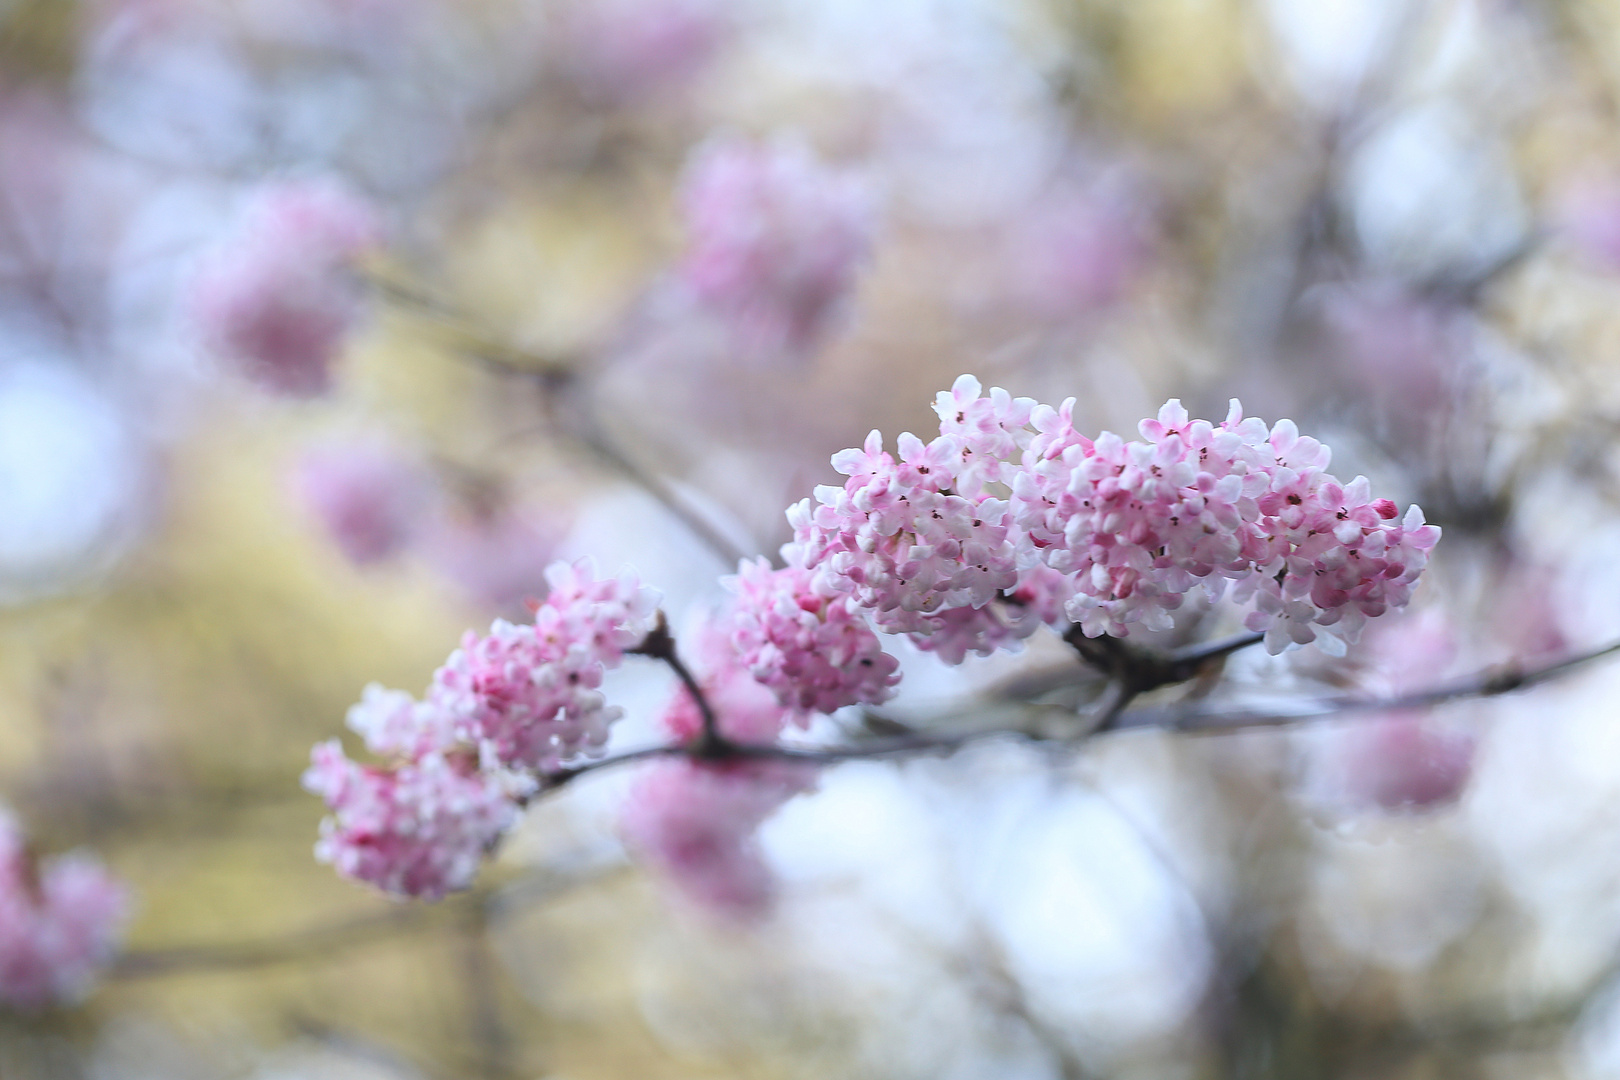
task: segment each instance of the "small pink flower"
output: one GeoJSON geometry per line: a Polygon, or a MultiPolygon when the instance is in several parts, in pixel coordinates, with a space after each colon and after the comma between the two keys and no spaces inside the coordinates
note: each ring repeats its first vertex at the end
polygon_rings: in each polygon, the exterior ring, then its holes
{"type": "Polygon", "coordinates": [[[268,186],[256,194],[239,228],[203,264],[193,285],[192,310],[203,339],[213,351],[271,390],[295,396],[311,396],[327,390],[331,365],[360,310],[361,290],[349,271],[354,258],[381,238],[373,209],[345,189],[326,182],[297,181],[268,186]]]}
{"type": "Polygon", "coordinates": [[[763,146],[740,142],[719,142],[700,149],[689,166],[680,197],[690,237],[679,275],[699,300],[728,321],[746,347],[764,351],[803,352],[825,332],[853,290],[855,274],[870,255],[874,227],[870,196],[853,174],[820,165],[802,144],[785,141],[763,146]]]}
{"type": "Polygon", "coordinates": [[[29,1011],[80,1001],[117,951],[130,904],[128,890],[91,855],[79,851],[35,862],[14,822],[0,821],[0,1002],[14,1009],[29,1011]]]}
{"type": "Polygon", "coordinates": [[[317,860],[333,865],[340,875],[369,883],[394,895],[433,899],[469,886],[487,851],[514,820],[517,812],[511,783],[500,775],[480,772],[470,754],[429,753],[391,768],[359,765],[347,759],[336,739],[315,746],[311,766],[303,776],[304,788],[323,798],[332,814],[323,821],[315,851],[317,860]]]}

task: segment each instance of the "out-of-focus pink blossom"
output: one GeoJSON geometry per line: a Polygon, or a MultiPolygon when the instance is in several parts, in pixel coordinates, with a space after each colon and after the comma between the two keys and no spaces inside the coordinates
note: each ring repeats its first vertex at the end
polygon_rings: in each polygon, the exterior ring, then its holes
{"type": "Polygon", "coordinates": [[[1324,325],[1329,335],[1328,347],[1343,371],[1386,408],[1431,424],[1438,411],[1448,405],[1454,386],[1456,364],[1466,344],[1466,328],[1459,313],[1442,302],[1426,299],[1395,283],[1386,281],[1374,281],[1324,288],[1318,295],[1324,325]]]}
{"type": "Polygon", "coordinates": [[[763,145],[737,141],[715,142],[699,150],[689,165],[680,196],[689,236],[679,275],[699,301],[728,321],[742,344],[751,350],[799,353],[819,339],[851,294],[857,272],[870,254],[875,226],[872,199],[867,189],[853,173],[822,165],[802,143],[783,141],[763,145]]]}
{"type": "Polygon", "coordinates": [[[330,384],[330,368],[346,335],[360,314],[361,291],[349,268],[362,251],[380,240],[380,226],[372,208],[342,186],[322,181],[292,181],[268,186],[256,194],[237,231],[203,262],[193,286],[192,309],[203,340],[216,353],[266,387],[288,395],[307,396],[323,392],[330,384]]]}
{"type": "Polygon", "coordinates": [[[432,500],[431,482],[420,467],[396,449],[378,441],[352,440],[319,445],[308,450],[298,464],[295,479],[299,496],[349,560],[359,566],[379,562],[403,551],[421,531],[432,500]]]}
{"type": "Polygon", "coordinates": [[[1140,202],[1100,185],[1085,186],[1065,181],[1027,206],[1009,228],[1003,256],[1014,292],[1029,310],[1050,317],[1079,316],[1117,302],[1144,262],[1148,251],[1146,213],[1140,202]]]}
{"type": "Polygon", "coordinates": [[[588,98],[615,103],[641,101],[689,82],[710,64],[728,36],[729,18],[723,0],[588,0],[571,4],[562,11],[558,29],[559,48],[557,59],[576,88],[588,98]]]}
{"type": "MultiPolygon", "coordinates": [[[[814,788],[816,769],[793,762],[760,760],[703,762],[686,759],[657,762],[645,768],[631,789],[622,814],[621,830],[630,848],[669,879],[687,897],[710,913],[733,919],[757,918],[768,911],[775,894],[775,882],[758,849],[755,833],[760,824],[791,798],[814,788]]],[[[715,714],[718,731],[724,737],[746,745],[759,746],[774,744],[788,722],[804,720],[806,712],[785,706],[774,691],[753,676],[731,635],[732,615],[726,610],[706,620],[698,630],[693,656],[704,697],[715,714]]],[[[696,700],[684,686],[678,688],[658,723],[676,741],[689,744],[701,734],[704,720],[696,700]]]]}
{"type": "MultiPolygon", "coordinates": [[[[1444,726],[1424,710],[1402,710],[1350,719],[1344,727],[1315,744],[1312,786],[1320,798],[1354,809],[1411,810],[1428,809],[1454,801],[1471,777],[1476,740],[1465,732],[1444,726]]],[[[1394,695],[1433,684],[1452,664],[1458,647],[1451,626],[1440,608],[1431,609],[1380,627],[1367,639],[1361,660],[1366,670],[1362,680],[1374,692],[1394,695]]]]}
{"type": "Polygon", "coordinates": [[[488,764],[547,771],[573,756],[599,754],[607,742],[608,727],[623,711],[607,705],[599,690],[606,670],[619,664],[625,651],[640,643],[652,629],[659,595],[630,576],[597,580],[587,559],[574,564],[556,563],[546,571],[551,593],[534,608],[534,623],[520,626],[497,619],[487,636],[468,633],[461,646],[435,674],[428,700],[453,712],[466,735],[480,746],[488,764]]]}
{"type": "Polygon", "coordinates": [[[657,762],[646,767],[631,789],[621,822],[621,831],[632,850],[663,873],[685,896],[709,913],[743,921],[767,914],[775,897],[775,880],[764,860],[756,838],[756,829],[790,799],[815,787],[815,769],[797,763],[774,761],[701,762],[684,759],[657,762]]]}
{"type": "Polygon", "coordinates": [[[1570,180],[1555,194],[1551,214],[1555,227],[1594,263],[1609,271],[1620,270],[1620,175],[1593,171],[1570,180]]]}
{"type": "Polygon", "coordinates": [[[469,885],[487,851],[514,820],[517,810],[510,781],[499,774],[480,772],[472,754],[429,753],[391,768],[358,765],[345,757],[337,739],[319,744],[312,750],[312,764],[303,777],[304,788],[322,797],[333,814],[323,820],[315,852],[317,860],[333,865],[340,875],[369,883],[394,895],[434,899],[469,885]]]}
{"type": "Polygon", "coordinates": [[[128,891],[95,857],[81,851],[36,861],[14,821],[0,819],[0,1003],[17,1010],[30,1011],[81,1000],[118,949],[130,903],[128,891]]]}
{"type": "Polygon", "coordinates": [[[1389,810],[1422,810],[1453,802],[1470,779],[1475,752],[1475,740],[1467,734],[1445,728],[1420,713],[1400,712],[1354,722],[1360,727],[1347,738],[1342,749],[1349,793],[1357,803],[1389,810]]]}
{"type": "Polygon", "coordinates": [[[845,706],[859,703],[878,704],[892,696],[892,688],[899,680],[897,660],[883,651],[879,639],[846,595],[825,595],[814,590],[811,571],[796,565],[773,570],[764,558],[740,565],[738,576],[726,580],[736,595],[730,615],[732,641],[740,662],[756,680],[770,688],[784,707],[830,713],[845,706]]]}
{"type": "Polygon", "coordinates": [[[555,517],[544,518],[520,506],[503,506],[484,512],[467,513],[449,512],[436,519],[421,537],[419,550],[425,561],[477,603],[497,611],[521,611],[524,602],[545,594],[545,569],[552,564],[566,525],[555,517]]]}

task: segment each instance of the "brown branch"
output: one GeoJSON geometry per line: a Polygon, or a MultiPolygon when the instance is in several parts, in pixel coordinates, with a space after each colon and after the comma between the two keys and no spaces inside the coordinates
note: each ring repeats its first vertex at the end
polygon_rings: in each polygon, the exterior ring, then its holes
{"type": "MultiPolygon", "coordinates": [[[[688,756],[710,761],[745,759],[790,761],[818,765],[832,765],[848,761],[953,752],[971,743],[994,738],[1013,738],[1045,745],[1070,745],[1108,732],[1137,728],[1159,728],[1179,732],[1217,733],[1251,727],[1280,725],[1357,712],[1376,712],[1428,707],[1462,699],[1495,696],[1531,687],[1620,651],[1620,642],[1536,668],[1499,667],[1427,690],[1383,698],[1347,697],[1322,699],[1301,710],[1278,711],[1256,710],[1203,711],[1182,706],[1133,710],[1126,707],[1138,695],[1123,683],[1114,683],[1095,706],[1088,723],[1078,726],[1075,734],[1064,737],[1047,737],[1024,728],[1001,727],[943,734],[921,733],[866,741],[848,746],[811,749],[723,742],[699,755],[694,746],[670,745],[640,749],[542,776],[542,792],[556,789],[583,775],[661,757],[688,756]]],[[[1251,642],[1232,640],[1208,648],[1220,656],[1251,642]]]]}
{"type": "Polygon", "coordinates": [[[1539,685],[1580,667],[1620,652],[1620,641],[1532,669],[1511,664],[1498,666],[1423,690],[1382,697],[1343,695],[1318,699],[1290,708],[1205,710],[1183,705],[1143,710],[1123,716],[1118,727],[1160,727],[1178,731],[1218,733],[1254,727],[1276,726],[1340,715],[1428,708],[1455,701],[1498,696],[1539,685]]]}
{"type": "Polygon", "coordinates": [[[196,972],[233,971],[336,957],[349,950],[437,926],[482,926],[503,916],[513,904],[529,905],[552,899],[596,878],[598,867],[585,863],[550,869],[498,888],[481,887],[448,897],[440,904],[400,905],[386,911],[342,920],[252,942],[232,942],[125,951],[107,973],[110,979],[138,979],[196,972]]]}
{"type": "Polygon", "coordinates": [[[633,459],[610,438],[579,391],[583,385],[577,375],[584,366],[578,358],[544,356],[495,340],[480,328],[477,319],[448,302],[373,267],[365,270],[365,279],[381,298],[432,319],[453,333],[456,351],[498,374],[536,380],[548,396],[548,415],[557,427],[630,482],[644,490],[726,564],[734,565],[752,554],[736,544],[703,515],[686,503],[669,484],[633,459]],[[557,400],[572,389],[576,393],[566,404],[557,400]]]}
{"type": "Polygon", "coordinates": [[[705,693],[695,677],[679,657],[664,612],[660,610],[654,627],[644,640],[628,653],[662,660],[675,673],[698,708],[702,722],[701,736],[687,749],[693,756],[702,758],[723,756],[729,747],[729,742],[720,732],[717,717],[705,693]]]}
{"type": "Polygon", "coordinates": [[[1165,686],[1186,682],[1214,666],[1233,652],[1261,643],[1264,639],[1264,633],[1246,633],[1212,643],[1189,647],[1169,653],[1135,644],[1126,639],[1105,635],[1090,638],[1075,624],[1063,636],[1064,641],[1071,645],[1085,662],[1104,673],[1128,691],[1130,698],[1165,686]]]}

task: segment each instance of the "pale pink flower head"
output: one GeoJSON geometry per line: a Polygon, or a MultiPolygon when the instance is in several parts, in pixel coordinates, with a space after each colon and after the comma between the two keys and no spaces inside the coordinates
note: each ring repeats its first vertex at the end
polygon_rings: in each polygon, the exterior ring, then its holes
{"type": "Polygon", "coordinates": [[[899,680],[898,661],[884,652],[878,637],[847,594],[825,595],[814,588],[814,573],[796,564],[774,570],[764,558],[741,564],[737,575],[724,581],[736,595],[729,613],[731,640],[741,666],[774,693],[781,705],[802,711],[831,712],[856,703],[879,704],[888,699],[899,680]]]}
{"type": "Polygon", "coordinates": [[[291,181],[267,186],[256,193],[236,231],[204,261],[193,284],[192,312],[201,336],[209,349],[270,390],[298,397],[322,393],[330,384],[330,367],[361,310],[362,291],[351,270],[355,258],[380,240],[380,227],[372,207],[341,186],[322,181],[291,181]]]}
{"type": "Polygon", "coordinates": [[[471,755],[432,753],[390,768],[360,765],[347,759],[336,738],[313,748],[311,765],[302,778],[305,789],[323,798],[332,814],[323,820],[315,858],[334,867],[341,876],[369,883],[395,896],[434,899],[469,886],[484,857],[516,817],[517,807],[509,777],[479,771],[471,755]]]}
{"type": "Polygon", "coordinates": [[[729,322],[742,346],[759,352],[801,353],[823,336],[853,291],[856,275],[870,255],[875,227],[872,197],[854,173],[821,164],[801,142],[782,140],[767,144],[732,141],[713,142],[697,151],[687,169],[680,200],[688,232],[688,245],[678,273],[699,302],[729,322]]]}
{"type": "Polygon", "coordinates": [[[117,952],[130,906],[129,891],[95,857],[80,851],[36,861],[14,821],[0,820],[0,1004],[24,1012],[80,1001],[117,952]]]}
{"type": "Polygon", "coordinates": [[[326,442],[310,448],[299,461],[294,478],[297,494],[349,561],[357,565],[374,564],[402,552],[420,535],[433,501],[433,488],[423,468],[400,450],[375,438],[326,442]]]}
{"type": "Polygon", "coordinates": [[[1175,399],[1138,427],[1142,440],[1128,442],[1106,431],[1094,441],[1070,436],[1065,415],[1038,407],[1031,414],[1037,430],[1012,481],[1014,516],[1030,557],[1070,577],[1074,587],[1067,614],[1089,636],[1127,636],[1133,626],[1164,630],[1188,593],[1197,588],[1213,601],[1231,587],[1235,600],[1254,603],[1245,626],[1266,633],[1271,652],[1322,638],[1324,648],[1342,651],[1343,643],[1355,641],[1366,619],[1406,605],[1440,533],[1412,506],[1403,515],[1389,499],[1374,499],[1364,477],[1344,486],[1326,471],[1330,451],[1285,419],[1268,429],[1258,418],[1245,418],[1235,399],[1222,424],[1192,419],[1175,399]]]}
{"type": "Polygon", "coordinates": [[[660,761],[646,767],[631,789],[621,820],[621,831],[630,849],[668,878],[681,894],[712,916],[735,921],[755,920],[769,913],[776,895],[776,883],[755,838],[758,827],[792,797],[814,789],[816,770],[798,763],[774,761],[701,762],[685,759],[660,761]]]}
{"type": "Polygon", "coordinates": [[[653,628],[659,595],[629,575],[597,580],[588,560],[575,563],[555,563],[546,573],[552,590],[544,601],[535,604],[533,624],[517,625],[497,619],[487,636],[468,633],[460,647],[435,674],[427,700],[453,714],[462,736],[480,746],[487,764],[534,770],[552,770],[574,756],[601,754],[611,725],[623,711],[607,704],[600,690],[606,670],[620,665],[624,652],[642,642],[653,628]]]}

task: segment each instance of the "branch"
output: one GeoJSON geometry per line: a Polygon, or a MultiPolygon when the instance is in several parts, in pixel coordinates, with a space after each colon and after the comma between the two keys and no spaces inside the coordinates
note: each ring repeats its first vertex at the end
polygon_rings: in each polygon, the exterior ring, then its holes
{"type": "Polygon", "coordinates": [[[552,899],[594,879],[601,871],[596,863],[570,864],[536,873],[499,888],[480,887],[446,898],[441,905],[417,904],[396,906],[383,912],[338,921],[252,942],[235,942],[128,951],[121,955],[107,974],[111,979],[136,979],[195,972],[240,970],[335,957],[348,950],[439,925],[481,926],[500,918],[515,904],[527,905],[552,899]]]}
{"type": "MultiPolygon", "coordinates": [[[[583,365],[575,358],[542,356],[493,339],[479,328],[477,319],[444,300],[373,267],[366,270],[363,277],[382,299],[435,320],[454,334],[457,351],[499,374],[537,380],[550,395],[582,386],[577,376],[583,365]]],[[[585,400],[573,400],[571,408],[548,408],[552,420],[568,435],[651,496],[729,567],[750,555],[683,500],[669,484],[633,460],[610,439],[585,400]]]]}
{"type": "Polygon", "coordinates": [[[635,462],[616,446],[590,414],[587,407],[572,412],[569,434],[601,459],[651,496],[729,567],[735,566],[750,555],[691,507],[664,481],[635,462]]]}
{"type": "Polygon", "coordinates": [[[692,673],[679,658],[664,612],[660,608],[654,628],[636,648],[628,650],[631,654],[645,656],[664,661],[678,677],[698,708],[702,722],[701,736],[690,749],[694,756],[705,757],[723,755],[730,743],[719,731],[717,717],[705,693],[692,673]]]}
{"type": "Polygon", "coordinates": [[[1134,644],[1126,639],[1105,635],[1090,638],[1075,624],[1064,633],[1063,639],[1073,647],[1085,662],[1102,671],[1129,691],[1132,697],[1165,686],[1186,682],[1214,666],[1233,652],[1261,643],[1264,639],[1264,633],[1246,633],[1205,645],[1191,646],[1167,654],[1155,649],[1134,644]]]}
{"type": "Polygon", "coordinates": [[[1143,710],[1123,716],[1118,727],[1162,727],[1177,731],[1217,733],[1254,727],[1276,726],[1337,715],[1421,709],[1460,700],[1498,696],[1539,685],[1576,669],[1620,652],[1620,640],[1610,644],[1548,664],[1528,669],[1514,664],[1492,667],[1469,676],[1422,690],[1383,697],[1344,695],[1319,699],[1288,708],[1209,710],[1179,706],[1143,710]]]}
{"type": "MultiPolygon", "coordinates": [[[[1206,711],[1180,706],[1130,710],[1126,707],[1138,694],[1123,683],[1113,682],[1074,735],[1051,737],[1020,727],[1000,727],[945,734],[916,734],[870,740],[847,746],[811,749],[739,743],[725,740],[700,752],[697,745],[664,745],[632,751],[540,776],[542,793],[552,791],[584,775],[662,757],[689,757],[713,762],[731,760],[777,760],[816,765],[951,752],[971,743],[994,738],[1014,738],[1045,745],[1072,745],[1109,732],[1138,728],[1159,728],[1179,732],[1216,733],[1251,727],[1276,726],[1354,712],[1377,712],[1429,707],[1456,700],[1500,695],[1533,686],[1620,651],[1620,641],[1537,668],[1499,667],[1427,690],[1383,698],[1347,697],[1323,699],[1289,711],[1246,710],[1206,711]]],[[[1222,656],[1253,643],[1249,635],[1190,650],[1195,655],[1222,656]]]]}

